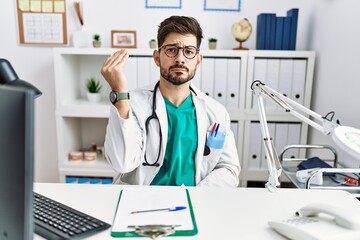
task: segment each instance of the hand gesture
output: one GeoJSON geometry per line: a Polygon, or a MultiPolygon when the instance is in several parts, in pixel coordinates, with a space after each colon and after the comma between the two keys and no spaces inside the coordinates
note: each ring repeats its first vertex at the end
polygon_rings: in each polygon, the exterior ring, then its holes
{"type": "Polygon", "coordinates": [[[101,73],[105,79],[108,83],[111,89],[117,92],[128,92],[128,88],[127,79],[124,73],[123,69],[126,62],[129,57],[128,51],[125,49],[121,49],[106,59],[101,69],[101,73]]]}

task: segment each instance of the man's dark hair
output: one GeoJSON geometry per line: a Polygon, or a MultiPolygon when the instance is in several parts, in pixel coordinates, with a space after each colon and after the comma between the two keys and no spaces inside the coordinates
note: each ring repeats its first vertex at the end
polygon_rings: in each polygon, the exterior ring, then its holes
{"type": "Polygon", "coordinates": [[[171,16],[160,23],[158,30],[158,33],[157,38],[159,47],[163,45],[164,42],[167,35],[171,33],[188,34],[192,34],[196,36],[197,42],[197,48],[200,48],[202,37],[203,39],[202,30],[200,26],[200,25],[196,19],[192,17],[180,16],[171,16]]]}

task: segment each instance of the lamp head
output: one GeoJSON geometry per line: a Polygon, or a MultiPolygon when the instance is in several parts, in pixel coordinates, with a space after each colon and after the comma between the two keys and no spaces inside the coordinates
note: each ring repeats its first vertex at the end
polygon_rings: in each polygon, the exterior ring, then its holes
{"type": "Polygon", "coordinates": [[[35,91],[35,97],[39,97],[43,93],[41,91],[31,84],[23,80],[19,79],[19,78],[15,71],[8,60],[0,58],[0,84],[3,85],[3,84],[22,87],[29,89],[31,89],[35,91]]]}
{"type": "Polygon", "coordinates": [[[356,159],[360,160],[360,129],[352,128],[354,127],[343,126],[339,126],[334,129],[334,130],[332,134],[332,137],[335,143],[343,150],[351,155],[351,156],[356,158],[356,159]]]}

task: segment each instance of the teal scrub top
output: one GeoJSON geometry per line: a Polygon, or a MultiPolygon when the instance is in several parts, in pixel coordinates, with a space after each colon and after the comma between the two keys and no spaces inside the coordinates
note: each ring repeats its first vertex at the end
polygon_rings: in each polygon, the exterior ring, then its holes
{"type": "Polygon", "coordinates": [[[179,186],[183,184],[186,186],[195,186],[195,158],[198,142],[198,138],[195,107],[192,99],[192,95],[190,94],[181,105],[177,107],[167,99],[164,96],[168,119],[168,136],[167,145],[164,158],[164,162],[158,173],[150,184],[152,185],[158,185],[179,186]]]}

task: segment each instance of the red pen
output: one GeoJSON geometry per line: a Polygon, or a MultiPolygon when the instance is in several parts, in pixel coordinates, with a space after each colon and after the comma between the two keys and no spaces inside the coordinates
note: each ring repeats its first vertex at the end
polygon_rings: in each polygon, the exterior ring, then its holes
{"type": "Polygon", "coordinates": [[[212,129],[211,133],[211,137],[212,136],[216,128],[216,122],[215,122],[212,129]]]}

